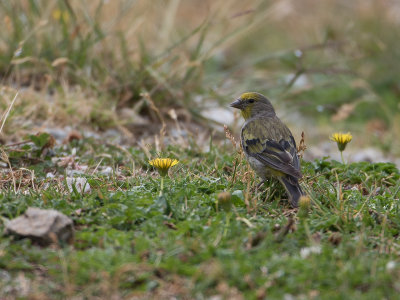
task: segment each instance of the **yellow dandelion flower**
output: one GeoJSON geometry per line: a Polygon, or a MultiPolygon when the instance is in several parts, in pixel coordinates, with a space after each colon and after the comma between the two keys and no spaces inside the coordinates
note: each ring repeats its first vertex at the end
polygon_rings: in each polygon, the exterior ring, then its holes
{"type": "Polygon", "coordinates": [[[150,159],[149,164],[156,168],[159,173],[162,177],[165,177],[167,174],[169,169],[179,163],[179,161],[175,159],[167,158],[157,158],[152,160],[151,161],[150,159]]]}
{"type": "Polygon", "coordinates": [[[340,152],[344,151],[347,144],[352,140],[352,136],[350,132],[346,133],[334,133],[330,138],[331,140],[336,142],[339,150],[340,152]]]}
{"type": "Polygon", "coordinates": [[[160,198],[163,194],[164,182],[164,178],[168,173],[169,168],[179,163],[179,161],[175,159],[167,158],[157,158],[152,160],[151,161],[150,159],[149,164],[156,168],[159,173],[161,177],[160,192],[160,198]]]}

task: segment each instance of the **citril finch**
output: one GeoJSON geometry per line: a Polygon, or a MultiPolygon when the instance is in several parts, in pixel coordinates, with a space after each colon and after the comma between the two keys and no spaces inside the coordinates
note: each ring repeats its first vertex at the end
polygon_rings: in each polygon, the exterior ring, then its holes
{"type": "Polygon", "coordinates": [[[287,126],[278,118],[272,105],[268,99],[261,94],[253,92],[248,92],[243,94],[235,101],[230,106],[239,109],[245,121],[241,131],[241,143],[243,150],[250,165],[263,182],[272,177],[276,178],[282,183],[286,190],[289,197],[290,204],[294,207],[298,207],[299,198],[304,194],[299,184],[298,180],[302,177],[300,168],[300,164],[297,152],[295,140],[287,126]]]}

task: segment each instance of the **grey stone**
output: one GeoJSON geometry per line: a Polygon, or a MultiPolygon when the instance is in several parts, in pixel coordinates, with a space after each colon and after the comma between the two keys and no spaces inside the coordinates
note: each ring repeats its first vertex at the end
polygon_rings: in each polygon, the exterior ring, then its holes
{"type": "Polygon", "coordinates": [[[5,232],[22,238],[29,238],[35,243],[45,246],[49,245],[53,243],[64,242],[71,243],[73,239],[74,234],[73,221],[63,214],[55,210],[50,209],[48,210],[31,207],[29,207],[24,214],[10,221],[6,226],[5,232]]]}
{"type": "Polygon", "coordinates": [[[66,180],[67,186],[70,192],[72,193],[74,190],[73,186],[75,186],[76,190],[80,193],[87,193],[91,192],[91,188],[86,178],[82,177],[67,177],[66,180]]]}

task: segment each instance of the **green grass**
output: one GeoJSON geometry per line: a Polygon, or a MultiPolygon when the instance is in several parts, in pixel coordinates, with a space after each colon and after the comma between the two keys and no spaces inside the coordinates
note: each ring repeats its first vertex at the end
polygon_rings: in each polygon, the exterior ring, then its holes
{"type": "Polygon", "coordinates": [[[85,297],[137,296],[162,299],[173,296],[183,299],[202,299],[214,295],[239,299],[282,298],[284,294],[291,294],[297,298],[340,299],[389,299],[397,296],[400,274],[398,236],[400,228],[399,198],[400,194],[400,172],[390,163],[357,163],[346,165],[325,159],[302,163],[304,178],[302,185],[310,194],[312,205],[308,214],[299,214],[289,207],[282,188],[273,181],[256,192],[254,186],[258,183],[249,172],[247,165],[231,146],[212,146],[210,152],[202,152],[196,147],[184,148],[171,145],[163,150],[164,155],[179,159],[181,163],[171,169],[163,196],[159,197],[159,176],[151,169],[143,152],[133,148],[125,152],[96,140],[84,139],[54,149],[55,157],[66,157],[76,148],[75,166],[89,166],[83,175],[92,187],[91,193],[83,194],[76,190],[68,191],[61,176],[66,176],[66,170],[51,161],[49,156],[41,157],[42,161],[33,163],[34,158],[40,157],[40,137],[16,157],[9,156],[14,168],[26,167],[35,174],[33,187],[29,171],[20,176],[15,172],[16,190],[10,177],[2,179],[3,188],[0,197],[0,211],[4,221],[21,215],[28,206],[57,209],[73,219],[76,231],[74,244],[42,248],[31,244],[29,240],[19,240],[4,235],[0,237],[0,297],[18,297],[39,296],[53,299],[76,296],[85,297]],[[234,206],[231,211],[218,210],[217,197],[221,191],[231,191],[234,206]],[[110,166],[116,171],[109,176],[99,173],[106,166],[110,166]],[[21,279],[29,283],[28,294],[23,294],[21,279]],[[44,178],[49,171],[55,174],[54,178],[44,178]],[[295,223],[284,233],[290,219],[295,223]],[[46,188],[42,181],[52,183],[46,188]]]}

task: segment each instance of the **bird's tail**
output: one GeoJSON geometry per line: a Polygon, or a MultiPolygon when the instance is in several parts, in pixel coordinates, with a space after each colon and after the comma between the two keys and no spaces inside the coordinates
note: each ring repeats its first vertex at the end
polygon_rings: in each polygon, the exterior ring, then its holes
{"type": "Polygon", "coordinates": [[[290,202],[293,207],[298,207],[299,200],[301,196],[305,195],[300,186],[297,179],[296,179],[292,177],[281,177],[280,180],[284,186],[288,194],[290,202]]]}

